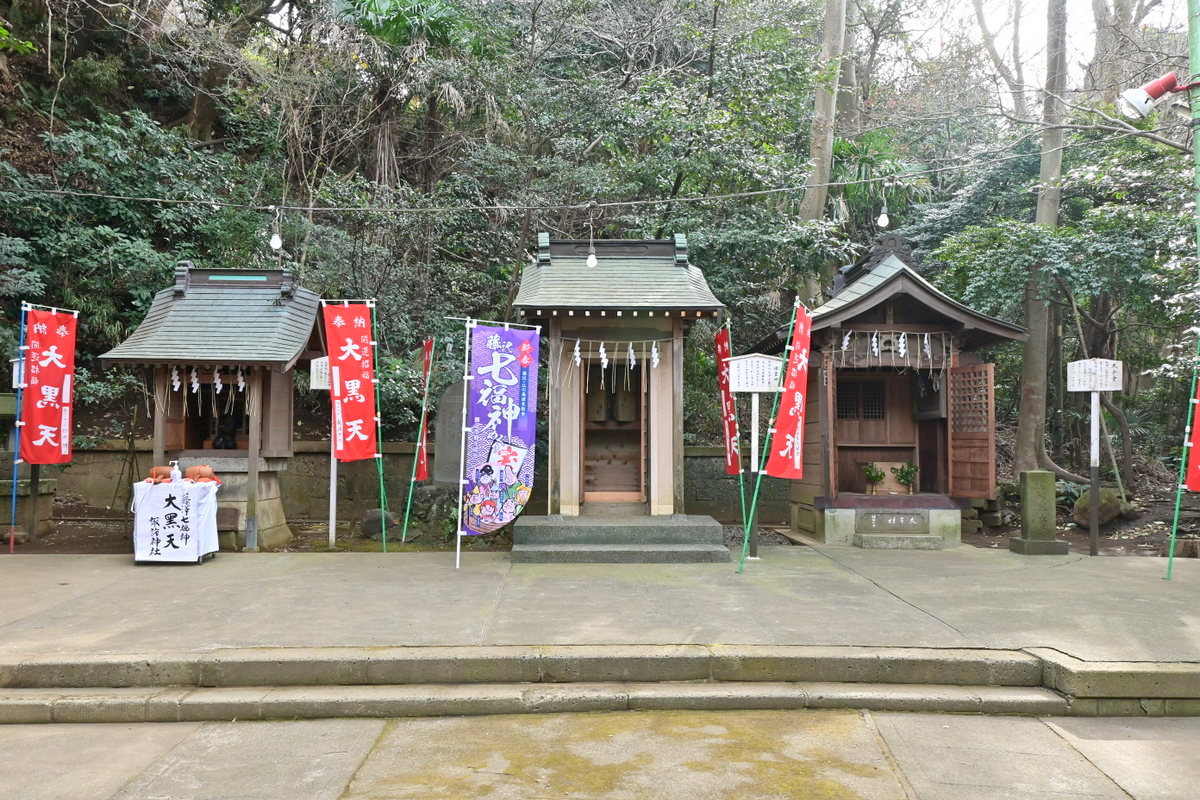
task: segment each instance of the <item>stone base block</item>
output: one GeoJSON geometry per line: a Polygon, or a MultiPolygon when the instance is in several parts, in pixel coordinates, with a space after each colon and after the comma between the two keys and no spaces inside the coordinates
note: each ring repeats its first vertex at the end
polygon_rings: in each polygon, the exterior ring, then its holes
{"type": "Polygon", "coordinates": [[[1010,551],[1026,555],[1065,555],[1068,551],[1068,543],[1054,539],[1028,539],[1014,536],[1010,541],[1010,551]]]}

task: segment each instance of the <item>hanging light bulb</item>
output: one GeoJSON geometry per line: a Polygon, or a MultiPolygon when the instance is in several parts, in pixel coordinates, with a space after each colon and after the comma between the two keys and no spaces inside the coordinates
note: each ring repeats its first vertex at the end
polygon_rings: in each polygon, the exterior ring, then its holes
{"type": "Polygon", "coordinates": [[[589,207],[589,241],[588,254],[585,263],[588,268],[595,268],[598,263],[594,242],[594,209],[589,207]]]}
{"type": "Polygon", "coordinates": [[[890,218],[888,212],[888,207],[885,199],[881,212],[876,221],[879,228],[887,228],[890,223],[890,218]]]}
{"type": "Polygon", "coordinates": [[[280,231],[281,209],[275,206],[268,206],[269,210],[274,212],[274,218],[272,224],[272,234],[269,240],[269,245],[273,251],[278,252],[282,247],[283,243],[280,231]]]}

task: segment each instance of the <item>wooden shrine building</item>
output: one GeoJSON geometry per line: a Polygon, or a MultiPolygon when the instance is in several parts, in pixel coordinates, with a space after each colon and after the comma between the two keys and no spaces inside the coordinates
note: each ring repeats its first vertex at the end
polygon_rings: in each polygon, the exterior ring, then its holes
{"type": "Polygon", "coordinates": [[[150,368],[154,390],[153,463],[160,466],[177,459],[181,469],[202,463],[212,466],[223,483],[218,495],[219,507],[236,511],[234,540],[221,539],[224,547],[274,546],[291,538],[281,503],[278,477],[293,453],[293,369],[299,361],[323,355],[316,329],[320,296],[303,288],[288,270],[200,269],[185,261],[177,266],[175,285],[157,293],[142,324],[122,343],[100,357],[106,364],[141,364],[150,368]]]}
{"type": "MultiPolygon", "coordinates": [[[[970,309],[939,291],[912,268],[910,245],[890,234],[869,255],[839,272],[831,298],[814,310],[805,435],[804,478],[793,482],[790,493],[793,527],[828,542],[871,547],[935,549],[960,542],[961,509],[968,498],[994,498],[996,488],[993,364],[982,363],[975,353],[979,348],[1027,338],[1022,328],[970,309]],[[895,481],[890,468],[910,461],[920,467],[913,494],[895,481]],[[863,469],[872,462],[887,475],[871,495],[863,469]]],[[[768,353],[781,353],[789,332],[781,329],[751,350],[768,353]]]]}
{"type": "Polygon", "coordinates": [[[686,238],[682,234],[668,240],[552,240],[544,233],[539,234],[535,262],[525,269],[514,305],[524,321],[540,324],[549,366],[547,388],[549,409],[548,518],[524,517],[515,526],[513,557],[518,560],[728,560],[728,551],[721,545],[720,526],[709,517],[684,517],[683,434],[683,344],[690,325],[698,319],[719,317],[724,307],[711,291],[700,269],[689,262],[686,238]],[[580,537],[585,528],[622,524],[626,547],[610,539],[618,533],[593,530],[590,553],[579,550],[556,557],[549,550],[580,537]],[[530,538],[544,534],[542,552],[535,556],[530,538]],[[554,530],[530,532],[550,519],[554,530]],[[561,521],[589,517],[563,527],[561,521]],[[697,547],[689,549],[681,540],[689,538],[697,547]],[[590,252],[595,254],[594,266],[588,266],[590,252]]]}

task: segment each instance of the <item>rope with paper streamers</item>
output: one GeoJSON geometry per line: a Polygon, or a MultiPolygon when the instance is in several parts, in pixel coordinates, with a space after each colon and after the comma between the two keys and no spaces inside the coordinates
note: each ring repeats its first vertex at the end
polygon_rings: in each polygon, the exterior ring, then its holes
{"type": "Polygon", "coordinates": [[[644,368],[657,369],[660,364],[660,346],[672,343],[672,338],[627,340],[619,339],[590,339],[577,337],[562,339],[558,353],[554,355],[562,367],[572,363],[575,369],[559,369],[559,388],[570,388],[580,372],[584,372],[583,379],[586,391],[590,389],[591,371],[583,368],[595,364],[600,367],[601,389],[606,387],[605,373],[611,368],[613,374],[612,387],[618,386],[617,370],[622,367],[626,370],[623,383],[627,389],[630,385],[630,373],[640,365],[644,368]],[[619,362],[614,359],[619,356],[624,356],[624,362],[619,362]]]}

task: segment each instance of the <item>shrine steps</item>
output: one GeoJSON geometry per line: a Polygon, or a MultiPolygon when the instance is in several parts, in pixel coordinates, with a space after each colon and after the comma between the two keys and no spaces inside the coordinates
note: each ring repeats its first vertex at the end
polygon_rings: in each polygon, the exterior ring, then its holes
{"type": "MultiPolygon", "coordinates": [[[[1042,715],[1095,714],[1095,704],[1080,703],[1043,681],[1047,675],[1063,682],[1066,673],[1049,669],[1042,656],[1015,650],[808,646],[600,645],[592,646],[529,646],[322,648],[237,648],[201,653],[29,657],[0,664],[0,722],[140,722],[433,716],[593,711],[847,708],[877,710],[1042,715]]],[[[1161,685],[1161,676],[1147,675],[1147,684],[1161,685]]]]}
{"type": "Polygon", "coordinates": [[[728,562],[731,557],[723,542],[722,526],[710,517],[693,515],[655,516],[622,514],[602,515],[588,514],[580,516],[520,517],[514,526],[511,559],[518,563],[701,563],[728,562]]]}

